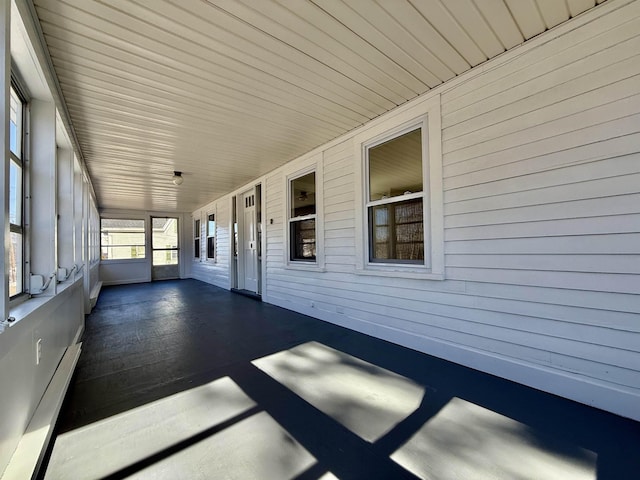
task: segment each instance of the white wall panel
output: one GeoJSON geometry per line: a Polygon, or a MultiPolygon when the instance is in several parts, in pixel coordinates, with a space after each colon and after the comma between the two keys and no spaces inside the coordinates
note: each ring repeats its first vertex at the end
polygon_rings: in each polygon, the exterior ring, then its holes
{"type": "MultiPolygon", "coordinates": [[[[640,218],[640,76],[638,52],[640,8],[632,3],[565,32],[557,38],[541,36],[536,47],[496,58],[484,68],[436,91],[442,95],[445,251],[445,281],[357,274],[356,205],[357,201],[355,145],[350,135],[316,150],[324,158],[324,271],[289,270],[283,263],[285,212],[282,167],[266,177],[266,301],[583,402],[640,420],[640,218]]],[[[374,121],[394,128],[393,112],[374,121]]],[[[563,13],[547,11],[549,21],[563,13]]],[[[401,108],[419,108],[417,100],[401,108]]]]}

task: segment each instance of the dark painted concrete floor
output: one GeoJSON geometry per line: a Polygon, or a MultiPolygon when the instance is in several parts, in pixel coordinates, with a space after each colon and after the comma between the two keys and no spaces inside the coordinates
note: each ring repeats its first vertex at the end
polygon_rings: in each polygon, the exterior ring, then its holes
{"type": "MultiPolygon", "coordinates": [[[[224,377],[230,378],[256,405],[252,411],[265,412],[317,461],[312,466],[295,476],[296,480],[318,479],[328,472],[341,479],[396,479],[417,477],[392,459],[391,455],[408,442],[428,422],[436,423],[437,416],[457,398],[523,427],[528,443],[554,456],[581,463],[585,450],[593,453],[593,477],[601,480],[638,479],[640,474],[640,427],[638,423],[466,368],[220,289],[195,280],[183,280],[104,288],[94,311],[87,319],[82,354],[56,429],[55,438],[100,421],[224,377]],[[368,441],[311,401],[307,401],[253,363],[257,359],[308,343],[315,342],[399,375],[424,388],[424,397],[417,408],[374,441],[368,441]]],[[[122,478],[143,472],[145,468],[220,432],[226,425],[220,425],[117,470],[105,478],[122,478]]],[[[456,454],[453,446],[446,448],[453,453],[448,460],[453,478],[468,478],[456,473],[456,454]]],[[[497,464],[488,478],[510,478],[497,464]]],[[[536,478],[535,474],[523,471],[519,478],[536,478]]],[[[428,467],[419,476],[434,478],[428,467]]],[[[490,439],[480,439],[479,448],[490,439]]],[[[355,368],[365,368],[354,362],[355,368]]]]}

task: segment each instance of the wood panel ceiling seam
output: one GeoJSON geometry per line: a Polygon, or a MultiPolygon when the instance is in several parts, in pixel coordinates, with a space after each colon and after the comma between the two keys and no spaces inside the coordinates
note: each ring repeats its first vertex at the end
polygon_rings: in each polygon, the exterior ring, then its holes
{"type": "MultiPolygon", "coordinates": [[[[248,58],[240,62],[281,81],[301,88],[308,84],[313,85],[313,89],[308,89],[309,93],[320,95],[320,92],[331,92],[322,95],[329,100],[337,95],[341,102],[353,105],[349,108],[361,109],[365,105],[370,111],[378,112],[380,108],[389,108],[388,100],[380,101],[383,97],[363,85],[359,86],[363,88],[356,88],[353,79],[349,79],[341,72],[332,71],[333,78],[326,77],[328,82],[317,82],[318,73],[322,73],[317,68],[303,76],[296,73],[296,68],[300,70],[301,64],[290,60],[291,51],[285,55],[266,49],[265,41],[269,38],[262,38],[260,43],[252,43],[241,37],[222,22],[215,25],[216,29],[212,31],[210,27],[204,30],[194,28],[201,22],[206,22],[203,18],[190,14],[188,25],[182,23],[185,33],[191,36],[198,35],[205,40],[203,44],[209,45],[213,41],[221,46],[215,51],[230,51],[225,57],[238,62],[242,58],[248,58]],[[238,46],[238,42],[248,42],[248,49],[262,49],[263,55],[259,56],[250,56],[238,46]],[[213,36],[213,32],[219,36],[225,32],[234,37],[226,42],[213,36]],[[288,68],[274,68],[279,60],[288,62],[288,68]],[[335,82],[342,77],[349,82],[335,82]],[[296,83],[292,82],[291,76],[300,80],[296,83]],[[269,56],[270,62],[266,61],[265,54],[269,56]],[[358,101],[352,100],[355,95],[358,101]],[[332,87],[333,90],[325,90],[332,87]]],[[[157,11],[150,11],[148,16],[152,13],[163,18],[173,26],[178,22],[175,17],[166,17],[157,11]]],[[[161,5],[173,6],[174,11],[179,11],[178,7],[164,1],[161,5]]],[[[283,43],[274,38],[274,42],[283,43]]]]}
{"type": "MultiPolygon", "coordinates": [[[[116,83],[133,91],[142,90],[155,92],[161,97],[167,94],[172,98],[188,103],[188,101],[206,103],[211,110],[232,113],[245,117],[253,117],[260,118],[265,121],[274,121],[279,117],[285,124],[295,122],[293,112],[275,104],[268,107],[249,103],[222,97],[216,94],[217,100],[212,96],[203,98],[194,93],[176,87],[170,88],[165,84],[152,79],[144,79],[149,85],[139,84],[134,80],[119,77],[111,73],[104,72],[88,67],[70,63],[59,58],[54,58],[54,64],[62,64],[66,67],[61,77],[66,76],[70,72],[105,81],[112,84],[116,83]]],[[[359,124],[356,122],[342,123],[320,119],[315,116],[302,112],[298,112],[298,122],[302,122],[304,118],[315,120],[341,128],[353,128],[359,124]]]]}
{"type": "MultiPolygon", "coordinates": [[[[56,27],[48,28],[47,40],[50,50],[57,49],[58,52],[64,52],[64,56],[72,58],[76,56],[87,58],[91,51],[96,57],[102,56],[142,68],[146,71],[157,70],[157,75],[162,75],[162,71],[173,78],[187,84],[184,80],[185,73],[189,73],[189,78],[204,82],[210,83],[212,80],[204,70],[198,71],[194,68],[185,68],[181,69],[151,61],[138,55],[113,49],[106,44],[95,44],[89,39],[79,38],[71,40],[75,34],[71,33],[68,38],[63,38],[59,35],[54,35],[56,27]],[[80,45],[80,39],[86,42],[80,45]]],[[[368,111],[362,108],[355,110],[333,100],[329,100],[292,84],[278,86],[274,85],[269,85],[265,82],[243,82],[246,84],[243,90],[237,89],[242,94],[249,92],[258,92],[262,89],[262,99],[271,95],[282,99],[286,99],[294,94],[296,98],[313,103],[324,109],[343,110],[351,115],[358,114],[360,119],[375,116],[377,112],[368,111]]],[[[231,78],[227,78],[223,86],[230,89],[232,85],[238,85],[237,81],[231,78]]]]}
{"type": "MultiPolygon", "coordinates": [[[[364,8],[355,11],[350,4],[340,1],[312,0],[315,4],[328,14],[335,18],[387,58],[401,67],[406,73],[403,82],[412,91],[412,95],[407,97],[407,100],[425,92],[429,87],[442,83],[432,73],[424,69],[425,81],[420,80],[415,72],[415,68],[420,68],[420,65],[403,50],[396,45],[393,41],[363,16],[364,8]]],[[[369,2],[366,8],[372,8],[376,4],[369,2]]]]}
{"type": "MultiPolygon", "coordinates": [[[[107,66],[104,62],[99,62],[83,54],[83,51],[77,52],[70,52],[69,49],[60,49],[54,46],[55,41],[50,45],[50,49],[54,63],[58,60],[63,59],[68,62],[80,65],[79,59],[92,63],[97,66],[92,70],[97,71],[106,70],[107,66]]],[[[119,75],[133,76],[133,71],[138,72],[138,77],[147,81],[151,81],[143,74],[147,71],[135,65],[129,65],[124,68],[119,69],[119,75]]],[[[180,87],[186,83],[178,78],[174,79],[176,83],[174,87],[174,92],[188,91],[180,87]]],[[[350,118],[350,122],[361,122],[366,121],[369,117],[363,116],[350,118]]],[[[268,97],[264,98],[258,97],[254,97],[261,100],[280,107],[285,106],[276,103],[268,97]]],[[[254,95],[240,91],[235,95],[238,99],[242,100],[245,95],[254,96],[254,95]]],[[[313,111],[309,109],[306,110],[298,108],[298,113],[305,115],[309,115],[313,111]]],[[[235,90],[225,86],[219,85],[228,92],[235,92],[235,90]]],[[[114,57],[112,61],[119,63],[124,63],[120,60],[114,57]]],[[[105,71],[104,73],[115,77],[114,73],[105,71]]],[[[357,113],[350,110],[344,110],[354,115],[357,113]]],[[[334,117],[331,121],[335,122],[338,119],[334,117]]],[[[329,115],[336,112],[329,110],[329,115]]],[[[329,109],[323,106],[319,108],[325,108],[325,112],[329,109]]],[[[207,88],[201,84],[200,88],[207,88]]],[[[163,86],[168,87],[167,83],[163,86]]],[[[227,99],[230,96],[226,95],[227,99]]],[[[158,81],[152,80],[156,83],[158,81]]],[[[293,109],[295,107],[288,107],[293,109]]]]}
{"type": "MultiPolygon", "coordinates": [[[[279,104],[276,97],[250,95],[219,84],[213,92],[205,81],[196,84],[197,79],[192,76],[190,81],[184,81],[178,76],[170,78],[156,75],[150,78],[145,69],[134,65],[126,65],[116,59],[94,59],[82,54],[72,54],[67,50],[62,50],[51,45],[50,49],[55,66],[59,66],[61,62],[66,63],[68,71],[77,71],[88,69],[100,75],[107,75],[112,81],[118,78],[147,88],[162,89],[176,96],[188,96],[202,98],[208,93],[208,101],[216,98],[229,105],[253,105],[253,109],[261,108],[267,112],[275,109],[295,115],[312,117],[318,120],[341,127],[362,123],[368,120],[368,117],[359,115],[350,110],[344,110],[340,115],[335,111],[323,106],[317,105],[311,108],[315,104],[307,99],[302,99],[297,103],[292,99],[287,100],[284,95],[280,100],[279,104]],[[108,68],[111,62],[114,68],[108,68]]],[[[220,103],[215,107],[220,108],[224,103],[220,103]]]]}
{"type": "Polygon", "coordinates": [[[524,42],[524,37],[510,11],[503,0],[473,0],[476,7],[485,21],[499,39],[506,51],[524,42]]]}
{"type": "Polygon", "coordinates": [[[425,19],[429,19],[430,22],[442,36],[444,36],[457,52],[473,67],[487,60],[488,59],[468,34],[445,7],[440,0],[409,0],[414,7],[425,19]]]}
{"type": "MultiPolygon", "coordinates": [[[[351,65],[343,61],[339,61],[344,71],[329,64],[317,61],[313,56],[296,46],[282,41],[278,37],[253,24],[243,17],[237,10],[244,6],[236,1],[216,0],[204,0],[213,7],[219,9],[238,21],[294,50],[303,56],[313,60],[339,75],[352,80],[356,81],[390,100],[396,105],[403,103],[409,98],[414,98],[417,94],[414,90],[409,90],[394,77],[372,65],[364,63],[360,66],[367,70],[362,73],[351,65]]],[[[253,10],[245,8],[244,12],[251,13],[253,10]]]]}
{"type": "MultiPolygon", "coordinates": [[[[139,50],[142,57],[151,56],[157,62],[162,64],[173,58],[179,58],[183,61],[194,55],[193,51],[189,51],[189,45],[193,49],[193,44],[185,44],[185,48],[178,50],[172,45],[164,43],[165,47],[174,53],[170,56],[157,54],[154,49],[159,45],[158,41],[143,35],[132,27],[127,29],[106,19],[102,19],[105,28],[108,28],[118,35],[110,35],[105,32],[106,37],[105,41],[110,41],[119,43],[125,49],[130,49],[135,48],[139,50]],[[122,40],[129,38],[129,43],[122,40]],[[137,42],[132,40],[137,38],[137,42]]],[[[101,30],[97,25],[89,26],[89,22],[98,18],[94,16],[97,12],[90,14],[79,9],[77,9],[83,16],[85,23],[78,23],[78,18],[73,26],[74,30],[78,30],[83,28],[90,28],[89,34],[92,35],[100,34],[101,30]]],[[[43,10],[40,14],[43,22],[63,22],[64,20],[60,12],[50,12],[41,8],[43,10]]],[[[209,50],[201,50],[202,55],[198,57],[198,61],[190,64],[202,67],[203,62],[208,63],[207,55],[218,54],[217,51],[209,50]]],[[[253,73],[258,73],[261,71],[255,69],[246,71],[240,76],[251,78],[253,73]]],[[[244,65],[226,54],[224,57],[239,65],[244,65]]],[[[247,63],[242,68],[252,68],[247,63]]],[[[213,65],[211,71],[217,71],[213,65]]],[[[347,98],[346,94],[342,94],[343,98],[347,98]]],[[[173,32],[166,32],[169,36],[173,32]]],[[[316,92],[309,93],[317,94],[316,92]]]]}

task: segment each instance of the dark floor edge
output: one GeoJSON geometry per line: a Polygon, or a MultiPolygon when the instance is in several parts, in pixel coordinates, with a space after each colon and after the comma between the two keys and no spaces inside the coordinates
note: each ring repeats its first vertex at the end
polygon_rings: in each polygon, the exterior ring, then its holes
{"type": "Polygon", "coordinates": [[[242,295],[246,297],[251,298],[255,300],[262,301],[262,297],[261,295],[251,291],[242,289],[232,288],[231,287],[231,292],[242,295]]]}

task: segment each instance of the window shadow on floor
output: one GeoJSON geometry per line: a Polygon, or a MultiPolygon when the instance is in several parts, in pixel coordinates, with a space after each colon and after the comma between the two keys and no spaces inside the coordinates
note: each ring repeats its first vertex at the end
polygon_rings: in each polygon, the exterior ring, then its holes
{"type": "Polygon", "coordinates": [[[298,480],[338,477],[342,479],[405,478],[482,478],[485,473],[493,478],[538,478],[530,468],[561,459],[560,466],[574,465],[575,478],[619,479],[634,478],[640,469],[637,447],[640,443],[640,428],[638,423],[302,315],[227,292],[195,280],[184,280],[105,288],[93,313],[87,318],[82,355],[56,429],[58,437],[228,377],[254,404],[250,415],[209,426],[124,465],[104,478],[126,478],[232,431],[257,415],[271,436],[290,435],[303,460],[294,470],[298,480]],[[388,413],[369,418],[368,404],[388,413]],[[377,383],[391,388],[386,396],[377,397],[377,383]],[[400,403],[403,389],[411,393],[401,409],[393,404],[400,403]],[[334,385],[339,377],[347,385],[355,380],[352,390],[334,385]],[[332,372],[319,382],[314,372],[332,372]],[[523,449],[508,450],[519,444],[523,449]]]}

